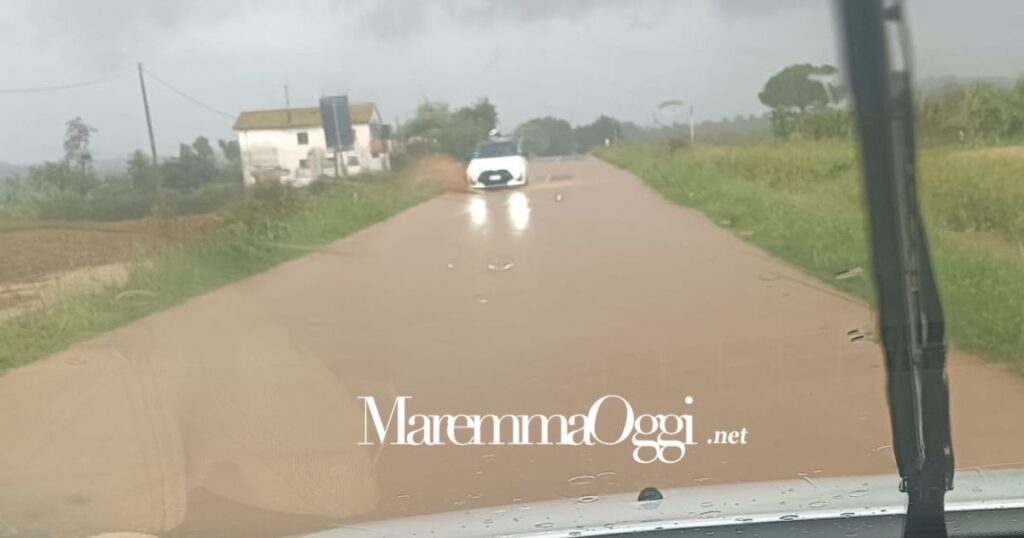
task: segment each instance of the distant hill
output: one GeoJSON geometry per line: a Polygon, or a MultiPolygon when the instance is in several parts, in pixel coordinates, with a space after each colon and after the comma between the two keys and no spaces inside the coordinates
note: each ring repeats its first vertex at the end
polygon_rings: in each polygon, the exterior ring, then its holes
{"type": "Polygon", "coordinates": [[[697,129],[707,135],[717,136],[720,135],[751,135],[764,134],[770,132],[770,122],[767,115],[758,116],[754,115],[747,116],[737,116],[733,118],[724,118],[719,121],[704,121],[697,126],[697,129]]]}
{"type": "Polygon", "coordinates": [[[126,169],[126,165],[127,157],[123,158],[98,158],[94,160],[93,167],[96,173],[102,176],[115,175],[122,174],[126,169]]]}
{"type": "MultiPolygon", "coordinates": [[[[770,131],[770,123],[766,115],[761,116],[750,115],[731,118],[724,118],[718,121],[703,121],[695,124],[695,131],[698,139],[714,138],[745,137],[767,135],[770,131]]],[[[662,126],[650,126],[640,125],[630,122],[624,122],[621,126],[622,138],[637,140],[673,138],[687,138],[689,134],[689,124],[677,124],[662,126]]]]}
{"type": "MultiPolygon", "coordinates": [[[[102,158],[94,160],[93,167],[95,172],[101,176],[121,175],[126,169],[126,160],[118,158],[102,158]]],[[[0,181],[16,176],[26,177],[31,165],[21,165],[0,161],[0,181]]]]}
{"type": "Polygon", "coordinates": [[[990,83],[1003,88],[1012,88],[1017,82],[1018,78],[1013,77],[1001,76],[967,77],[947,76],[940,77],[931,77],[922,79],[916,82],[916,89],[921,92],[927,93],[939,90],[948,85],[953,83],[964,84],[976,83],[981,82],[990,83]]]}
{"type": "Polygon", "coordinates": [[[24,176],[28,170],[28,166],[18,165],[0,161],[0,181],[14,176],[24,176]]]}

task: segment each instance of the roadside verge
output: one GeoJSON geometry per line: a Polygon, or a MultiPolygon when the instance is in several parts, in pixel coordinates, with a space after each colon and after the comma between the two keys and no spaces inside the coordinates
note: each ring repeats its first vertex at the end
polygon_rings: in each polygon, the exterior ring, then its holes
{"type": "MultiPolygon", "coordinates": [[[[797,266],[842,291],[855,295],[874,305],[874,300],[858,168],[852,145],[835,142],[793,142],[737,146],[700,146],[678,151],[652,144],[623,144],[598,150],[598,157],[633,173],[670,201],[702,211],[720,226],[734,230],[738,236],[797,266]]],[[[1024,221],[1020,218],[1024,188],[1018,179],[1024,171],[1024,161],[970,158],[940,149],[923,152],[921,159],[922,202],[951,338],[959,348],[1005,364],[1024,374],[1024,221]]]]}
{"type": "Polygon", "coordinates": [[[128,262],[125,277],[110,285],[81,291],[21,315],[0,320],[0,373],[62,350],[73,344],[238,280],[256,274],[386,219],[435,196],[441,190],[431,182],[418,180],[415,165],[407,172],[336,182],[321,182],[303,189],[274,186],[251,189],[225,210],[222,225],[214,231],[128,262]]]}

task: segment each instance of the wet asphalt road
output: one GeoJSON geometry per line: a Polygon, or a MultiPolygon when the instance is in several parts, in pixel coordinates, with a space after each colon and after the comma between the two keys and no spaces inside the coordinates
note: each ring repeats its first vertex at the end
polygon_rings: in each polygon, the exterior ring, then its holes
{"type": "MultiPolygon", "coordinates": [[[[139,529],[179,536],[276,536],[379,519],[520,502],[637,491],[648,485],[667,487],[860,474],[894,474],[880,350],[871,341],[850,342],[849,330],[873,331],[871,310],[759,250],[696,212],[666,202],[631,175],[591,158],[532,163],[532,183],[525,189],[447,194],[293,262],[185,303],[0,377],[0,430],[13,436],[0,447],[0,520],[10,528],[64,535],[139,529]],[[388,410],[395,395],[410,396],[410,414],[576,414],[607,393],[623,396],[638,413],[692,415],[695,444],[678,464],[637,464],[630,441],[614,446],[363,446],[364,410],[358,396],[374,396],[388,410]],[[745,431],[745,444],[707,444],[716,431],[745,431]]],[[[950,373],[958,467],[1024,465],[1024,431],[1015,425],[1015,409],[1024,408],[1024,380],[955,352],[950,373]]],[[[622,423],[613,409],[600,417],[599,428],[622,423]]]]}

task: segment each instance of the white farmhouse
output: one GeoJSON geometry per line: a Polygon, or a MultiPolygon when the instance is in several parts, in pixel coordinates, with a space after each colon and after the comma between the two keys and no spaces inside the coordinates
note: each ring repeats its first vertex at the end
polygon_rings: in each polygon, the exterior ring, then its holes
{"type": "Polygon", "coordinates": [[[337,154],[326,146],[325,136],[320,107],[315,107],[246,111],[240,113],[233,128],[238,134],[245,185],[266,181],[305,185],[322,175],[351,174],[390,169],[390,164],[387,141],[383,139],[380,115],[375,103],[353,103],[349,106],[354,138],[353,148],[337,154]]]}

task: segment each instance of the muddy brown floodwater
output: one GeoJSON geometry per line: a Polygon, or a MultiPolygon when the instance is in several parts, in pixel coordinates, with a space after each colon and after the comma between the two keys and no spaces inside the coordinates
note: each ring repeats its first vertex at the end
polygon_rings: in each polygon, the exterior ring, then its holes
{"type": "MultiPolygon", "coordinates": [[[[522,190],[447,194],[295,261],[167,310],[0,377],[0,534],[70,536],[113,531],[146,531],[171,536],[278,536],[373,520],[510,503],[636,491],[645,486],[674,487],[810,477],[894,473],[880,349],[870,341],[850,342],[849,330],[872,331],[871,310],[761,251],[696,212],[667,203],[633,176],[591,158],[533,163],[531,185],[522,190]],[[679,464],[637,464],[630,443],[613,446],[363,446],[363,395],[387,403],[396,395],[411,396],[410,411],[434,414],[584,414],[594,400],[605,394],[621,394],[640,413],[690,413],[697,442],[679,464]],[[708,445],[713,432],[745,429],[747,444],[708,445]]],[[[1024,380],[956,351],[950,360],[955,449],[960,467],[1023,465],[1024,435],[1015,417],[1024,406],[1024,380]]],[[[615,415],[602,415],[598,427],[614,425],[615,415]]]]}

